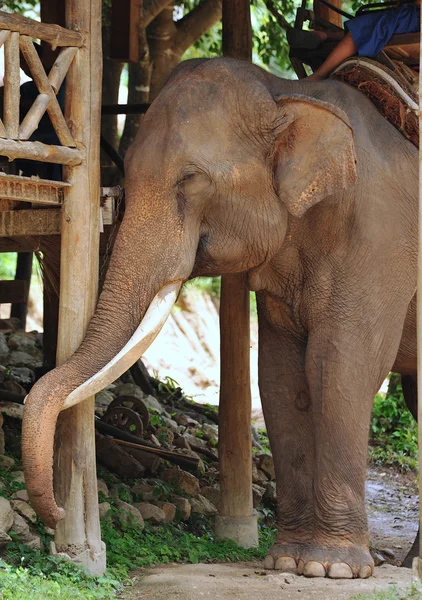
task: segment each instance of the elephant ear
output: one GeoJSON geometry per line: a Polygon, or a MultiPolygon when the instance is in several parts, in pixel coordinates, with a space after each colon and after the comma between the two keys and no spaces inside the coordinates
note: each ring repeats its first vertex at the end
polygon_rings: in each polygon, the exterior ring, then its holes
{"type": "Polygon", "coordinates": [[[282,128],[275,141],[273,170],[275,186],[278,195],[292,215],[299,217],[309,208],[324,198],[342,190],[354,183],[356,179],[356,159],[354,147],[353,131],[346,114],[340,109],[328,103],[303,96],[275,97],[280,113],[279,117],[282,128]]]}

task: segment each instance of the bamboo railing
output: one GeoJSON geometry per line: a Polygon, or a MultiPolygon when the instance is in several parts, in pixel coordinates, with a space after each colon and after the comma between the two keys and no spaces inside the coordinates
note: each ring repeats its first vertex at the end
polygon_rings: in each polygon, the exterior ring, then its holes
{"type": "Polygon", "coordinates": [[[0,155],[7,156],[10,161],[19,158],[72,166],[80,164],[84,158],[82,150],[77,147],[56,96],[80,47],[84,45],[84,37],[79,32],[66,29],[57,25],[41,23],[25,17],[0,11],[0,48],[4,46],[5,60],[3,119],[0,119],[0,155]],[[38,95],[21,123],[19,114],[20,100],[20,55],[24,57],[33,80],[38,90],[38,95]],[[40,142],[27,141],[38,127],[41,120],[47,111],[52,125],[61,145],[51,145],[40,142]],[[34,37],[52,45],[52,49],[61,48],[56,60],[48,76],[32,41],[34,37]]]}

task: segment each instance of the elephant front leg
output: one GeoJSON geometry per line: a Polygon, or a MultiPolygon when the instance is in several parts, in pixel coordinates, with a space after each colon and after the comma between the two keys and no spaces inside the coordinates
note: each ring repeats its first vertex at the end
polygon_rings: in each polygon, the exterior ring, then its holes
{"type": "Polygon", "coordinates": [[[293,335],[287,330],[275,329],[267,320],[262,307],[258,303],[259,321],[259,384],[263,409],[275,465],[277,489],[278,535],[276,543],[265,560],[265,567],[296,572],[301,549],[305,548],[312,542],[314,515],[313,485],[315,444],[308,386],[305,371],[306,341],[293,335]]]}

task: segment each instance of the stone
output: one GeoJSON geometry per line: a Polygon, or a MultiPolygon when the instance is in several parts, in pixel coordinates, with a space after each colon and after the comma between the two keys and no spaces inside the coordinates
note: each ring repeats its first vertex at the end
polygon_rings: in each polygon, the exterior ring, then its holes
{"type": "Polygon", "coordinates": [[[122,483],[118,483],[120,484],[115,485],[110,489],[109,494],[110,497],[120,498],[122,492],[125,496],[127,492],[129,495],[130,493],[130,486],[126,484],[122,483]]]}
{"type": "Polygon", "coordinates": [[[371,554],[374,561],[374,565],[375,567],[380,566],[385,563],[385,559],[380,553],[376,552],[375,552],[371,554]]]}
{"type": "Polygon", "coordinates": [[[0,356],[3,357],[8,355],[9,353],[9,348],[7,343],[5,334],[4,333],[0,333],[0,356]]]}
{"type": "Polygon", "coordinates": [[[12,351],[12,352],[7,359],[7,365],[11,366],[36,368],[42,366],[42,359],[34,357],[26,352],[18,351],[12,351]]]}
{"type": "Polygon", "coordinates": [[[163,416],[163,420],[167,427],[174,433],[178,433],[179,431],[179,426],[176,421],[175,421],[171,418],[170,418],[163,416]]]}
{"type": "Polygon", "coordinates": [[[5,497],[0,497],[0,531],[6,532],[7,534],[13,525],[14,519],[14,512],[12,508],[11,503],[5,497]]]}
{"type": "Polygon", "coordinates": [[[106,390],[102,390],[102,391],[95,395],[95,408],[97,412],[105,413],[109,405],[115,398],[115,397],[110,391],[106,390]]]}
{"type": "Polygon", "coordinates": [[[164,416],[169,417],[168,413],[166,411],[162,405],[161,405],[157,399],[152,396],[148,395],[143,395],[142,399],[144,403],[147,407],[149,409],[155,411],[159,414],[164,416]]]}
{"type": "Polygon", "coordinates": [[[19,318],[13,317],[8,318],[10,319],[2,319],[2,329],[8,328],[8,331],[15,332],[21,329],[21,322],[19,318]]]}
{"type": "Polygon", "coordinates": [[[157,437],[153,434],[151,434],[150,437],[150,441],[158,447],[161,447],[161,444],[157,437]]]}
{"type": "Polygon", "coordinates": [[[140,503],[135,503],[134,506],[138,509],[142,516],[146,520],[151,520],[156,523],[165,523],[166,515],[162,509],[157,506],[150,503],[144,502],[140,503]]]}
{"type": "Polygon", "coordinates": [[[14,482],[19,483],[25,483],[24,474],[24,472],[22,471],[15,471],[13,474],[12,478],[14,482]]]}
{"type": "Polygon", "coordinates": [[[8,471],[15,465],[15,462],[13,458],[4,455],[0,455],[0,469],[8,471]]]}
{"type": "Polygon", "coordinates": [[[173,483],[176,488],[192,496],[194,496],[199,493],[199,481],[196,477],[189,473],[180,469],[173,468],[167,470],[162,474],[162,478],[164,481],[173,483]]]}
{"type": "Polygon", "coordinates": [[[158,427],[156,433],[158,438],[160,442],[160,443],[165,444],[172,445],[174,440],[174,435],[173,431],[165,426],[163,427],[158,427]]]}
{"type": "Polygon", "coordinates": [[[144,502],[149,502],[159,497],[159,494],[154,495],[154,487],[150,485],[146,484],[136,484],[130,490],[133,495],[139,495],[144,502]]]}
{"type": "Polygon", "coordinates": [[[55,532],[56,531],[52,528],[45,526],[45,531],[47,535],[49,535],[54,536],[55,532]]]}
{"type": "Polygon", "coordinates": [[[192,508],[192,512],[195,513],[203,514],[208,516],[212,516],[218,513],[216,506],[205,497],[200,494],[196,498],[192,498],[190,501],[192,508]]]}
{"type": "Polygon", "coordinates": [[[13,524],[11,530],[18,536],[20,541],[24,543],[30,538],[30,529],[28,524],[26,520],[18,513],[14,511],[14,519],[13,524]]]}
{"type": "Polygon", "coordinates": [[[5,436],[3,428],[3,424],[4,420],[3,415],[0,411],[0,456],[3,456],[5,451],[5,436]]]}
{"type": "Polygon", "coordinates": [[[101,502],[103,503],[99,503],[99,514],[100,518],[104,518],[106,517],[108,512],[111,508],[111,504],[107,502],[101,502]]]}
{"type": "Polygon", "coordinates": [[[0,545],[4,545],[11,541],[12,541],[12,539],[6,532],[2,531],[0,531],[0,545]]]}
{"type": "Polygon", "coordinates": [[[261,470],[267,475],[270,480],[275,480],[275,471],[273,459],[270,454],[261,454],[257,456],[258,460],[258,465],[261,470]]]}
{"type": "Polygon", "coordinates": [[[35,523],[37,519],[35,511],[32,508],[28,503],[22,500],[12,500],[11,505],[14,511],[18,512],[19,514],[33,523],[35,523]]]}
{"type": "Polygon", "coordinates": [[[26,390],[25,389],[21,384],[16,381],[12,380],[6,380],[8,381],[4,381],[2,385],[5,390],[17,395],[26,396],[27,394],[26,390]]]}
{"type": "Polygon", "coordinates": [[[141,388],[133,383],[120,383],[115,386],[114,393],[116,397],[125,396],[132,396],[137,398],[143,400],[145,395],[142,391],[141,388]]]}
{"type": "Polygon", "coordinates": [[[265,473],[259,469],[258,469],[256,464],[253,461],[252,466],[252,479],[253,483],[260,485],[261,484],[266,484],[267,482],[267,477],[265,473]]]}
{"type": "Polygon", "coordinates": [[[184,436],[187,441],[191,447],[194,446],[201,448],[207,449],[208,448],[208,444],[206,440],[187,433],[184,436]]]}
{"type": "Polygon", "coordinates": [[[253,502],[253,507],[256,508],[260,505],[266,489],[256,484],[252,484],[253,502]]]}
{"type": "Polygon", "coordinates": [[[275,481],[268,481],[266,485],[264,496],[265,499],[270,499],[268,500],[276,501],[277,500],[276,489],[276,485],[275,481]]]}
{"type": "Polygon", "coordinates": [[[177,414],[174,416],[174,420],[180,425],[186,427],[188,426],[198,428],[200,427],[200,423],[187,415],[183,414],[177,414]]]}
{"type": "Polygon", "coordinates": [[[29,498],[28,493],[26,489],[21,489],[23,490],[19,490],[12,494],[11,498],[15,500],[21,500],[25,502],[29,503],[29,498]]]}
{"type": "Polygon", "coordinates": [[[165,518],[164,523],[168,523],[174,520],[174,519],[176,515],[176,506],[174,503],[161,501],[155,501],[154,504],[158,507],[164,512],[165,516],[165,518]]]}
{"type": "Polygon", "coordinates": [[[190,446],[185,436],[180,435],[176,435],[173,442],[175,447],[182,449],[190,449],[190,446]]]}
{"type": "Polygon", "coordinates": [[[2,407],[1,412],[5,415],[9,416],[9,417],[18,419],[22,420],[24,407],[23,405],[14,404],[10,404],[10,405],[2,407]]]}
{"type": "MultiPolygon", "coordinates": [[[[8,375],[8,368],[0,364],[0,383],[2,383],[8,375]]],[[[0,362],[2,358],[0,354],[0,362]]]]}
{"type": "Polygon", "coordinates": [[[25,387],[33,384],[35,380],[35,373],[30,369],[26,367],[9,367],[9,378],[15,381],[25,387]]]}
{"type": "Polygon", "coordinates": [[[124,511],[130,515],[125,518],[128,522],[131,520],[135,521],[139,526],[142,530],[144,527],[144,521],[143,516],[138,507],[123,501],[117,501],[117,505],[120,510],[124,511]]]}
{"type": "Polygon", "coordinates": [[[8,341],[8,345],[11,350],[14,350],[24,352],[32,356],[39,358],[41,351],[37,346],[37,342],[36,337],[32,334],[21,330],[9,336],[8,341]]]}
{"type": "Polygon", "coordinates": [[[207,499],[218,509],[220,504],[221,498],[221,493],[219,483],[214,486],[205,486],[200,489],[200,494],[207,499]]]}
{"type": "Polygon", "coordinates": [[[218,441],[218,426],[214,424],[210,424],[204,423],[201,428],[204,433],[204,437],[209,440],[211,441],[212,440],[216,442],[218,441]]]}
{"type": "Polygon", "coordinates": [[[191,457],[197,459],[198,461],[197,471],[202,475],[205,471],[205,466],[203,461],[201,457],[194,450],[190,449],[178,449],[175,451],[179,454],[191,457]]]}
{"type": "Polygon", "coordinates": [[[37,551],[40,551],[44,548],[43,543],[40,536],[34,532],[30,532],[31,536],[31,539],[26,542],[26,545],[30,548],[37,551]]]}
{"type": "Polygon", "coordinates": [[[181,519],[185,521],[189,519],[190,515],[191,515],[192,507],[188,499],[181,496],[176,495],[172,495],[170,498],[171,501],[176,507],[180,512],[181,519]]]}
{"type": "Polygon", "coordinates": [[[109,490],[107,485],[103,480],[99,479],[97,479],[97,484],[98,492],[99,492],[103,493],[106,498],[109,497],[109,490]]]}

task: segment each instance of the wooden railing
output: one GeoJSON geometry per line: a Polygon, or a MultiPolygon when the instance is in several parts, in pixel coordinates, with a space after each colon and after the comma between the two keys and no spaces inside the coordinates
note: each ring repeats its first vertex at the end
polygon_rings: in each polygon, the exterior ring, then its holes
{"type": "Polygon", "coordinates": [[[72,166],[80,164],[83,159],[83,152],[77,148],[68,124],[64,116],[56,96],[80,47],[84,44],[84,36],[78,32],[69,30],[54,24],[41,23],[25,17],[0,11],[0,47],[5,46],[4,102],[3,120],[0,119],[0,155],[6,156],[11,160],[19,158],[72,166]],[[20,53],[22,53],[38,91],[37,97],[21,122],[19,113],[20,103],[20,53]],[[51,145],[28,140],[37,128],[46,111],[49,115],[52,125],[61,145],[51,145]],[[48,76],[33,43],[33,37],[50,44],[53,48],[62,47],[48,76]]]}

